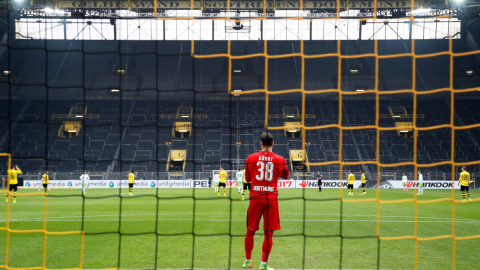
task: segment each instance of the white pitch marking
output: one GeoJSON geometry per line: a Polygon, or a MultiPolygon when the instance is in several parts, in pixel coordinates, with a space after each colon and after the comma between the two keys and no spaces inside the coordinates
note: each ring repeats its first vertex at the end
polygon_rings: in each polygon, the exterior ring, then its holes
{"type": "MultiPolygon", "coordinates": [[[[190,269],[199,270],[223,270],[226,268],[155,268],[158,270],[186,270],[190,269]]],[[[286,269],[276,268],[274,269],[289,270],[300,270],[303,268],[296,268],[286,269]]],[[[306,270],[338,270],[336,269],[303,269],[306,270]]],[[[122,268],[122,270],[142,270],[145,268],[139,269],[126,269],[122,268]]],[[[357,270],[377,270],[377,268],[373,269],[354,269],[357,270]]],[[[245,268],[228,268],[231,269],[240,270],[245,268]]],[[[100,269],[83,269],[86,270],[102,270],[100,269]]],[[[379,269],[382,270],[392,270],[390,269],[379,269]]],[[[344,269],[347,270],[354,270],[352,269],[344,269]]]]}
{"type": "MultiPolygon", "coordinates": [[[[158,270],[185,270],[189,269],[200,270],[223,270],[226,268],[155,268],[158,270]]],[[[285,269],[277,268],[275,269],[288,270],[299,270],[302,268],[297,268],[285,269]]],[[[335,269],[303,269],[306,270],[337,270],[335,269]]],[[[122,267],[122,270],[143,270],[143,268],[141,269],[123,269],[122,267]]],[[[376,268],[374,269],[354,269],[357,270],[376,270],[376,268]]],[[[232,269],[239,270],[244,268],[229,268],[232,269]]],[[[83,269],[86,270],[102,270],[100,269],[83,269]]],[[[352,269],[344,269],[347,270],[354,270],[352,269]]],[[[379,269],[382,270],[388,270],[386,269],[379,269]]]]}
{"type": "MultiPolygon", "coordinates": [[[[314,220],[305,220],[301,219],[297,220],[288,220],[282,219],[282,221],[291,222],[340,222],[340,219],[332,219],[326,220],[322,219],[314,220]]],[[[195,221],[205,221],[218,222],[241,221],[245,221],[245,219],[195,219],[195,221]]],[[[48,222],[78,222],[82,221],[82,219],[67,220],[51,219],[47,219],[48,222]]],[[[417,221],[419,223],[451,223],[451,221],[427,220],[422,221],[417,221]]],[[[94,220],[84,220],[86,222],[107,222],[118,221],[118,219],[103,219],[101,220],[98,219],[94,220]]],[[[349,220],[345,219],[341,222],[377,222],[377,219],[365,220],[349,220]]],[[[154,221],[157,219],[126,219],[128,220],[121,220],[125,222],[140,221],[154,221]]],[[[193,221],[193,219],[158,219],[158,221],[193,221]]],[[[473,220],[469,221],[459,221],[457,220],[454,222],[459,223],[476,224],[480,224],[480,221],[473,220]]],[[[388,220],[382,220],[379,222],[397,222],[414,223],[415,221],[410,221],[388,220]]],[[[10,222],[20,222],[26,220],[20,219],[10,219],[10,222]]],[[[0,222],[6,222],[6,220],[0,220],[0,222]]],[[[41,222],[43,220],[36,220],[37,222],[41,222]]]]}
{"type": "MultiPolygon", "coordinates": [[[[43,221],[45,217],[36,217],[38,218],[31,217],[33,218],[13,219],[9,220],[24,221],[33,221],[38,220],[43,221]]],[[[120,215],[91,215],[87,216],[84,216],[84,218],[109,217],[117,217],[120,215]]],[[[173,213],[169,214],[158,214],[157,216],[187,215],[191,216],[194,213],[173,213]]],[[[377,217],[377,215],[355,215],[343,214],[344,217],[377,217]]],[[[123,214],[122,217],[137,216],[155,216],[155,214],[123,214]]],[[[68,218],[80,218],[83,216],[65,216],[61,217],[50,217],[46,220],[68,218]]],[[[230,213],[197,213],[194,215],[230,215],[230,213]]],[[[304,216],[340,216],[340,214],[307,214],[304,216]]],[[[427,217],[422,217],[420,216],[416,218],[427,219],[437,219],[451,221],[451,218],[427,217]]],[[[381,216],[381,218],[415,218],[412,216],[381,216]]],[[[303,213],[281,213],[281,215],[299,215],[303,216],[303,213]]],[[[457,219],[456,217],[455,221],[480,221],[475,219],[457,219]]],[[[232,215],[240,215],[244,216],[246,213],[232,213],[232,215]]],[[[1,222],[6,220],[0,220],[1,222]]],[[[199,218],[195,220],[200,220],[199,218]]],[[[380,221],[383,222],[383,220],[380,221]]]]}

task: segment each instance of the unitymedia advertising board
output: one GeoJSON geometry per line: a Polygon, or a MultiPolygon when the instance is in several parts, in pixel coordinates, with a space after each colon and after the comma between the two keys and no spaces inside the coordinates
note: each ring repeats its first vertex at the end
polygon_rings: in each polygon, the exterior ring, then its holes
{"type": "MultiPolygon", "coordinates": [[[[136,180],[134,183],[134,188],[191,188],[192,185],[190,180],[170,180],[172,181],[164,180],[136,180]]],[[[128,180],[89,180],[86,188],[128,188],[128,180]]],[[[50,188],[82,188],[82,180],[52,180],[48,182],[50,188]]],[[[35,180],[33,181],[24,181],[24,188],[37,188],[42,185],[42,181],[35,180]]]]}
{"type": "MultiPolygon", "coordinates": [[[[209,180],[136,180],[134,183],[134,188],[209,188],[209,180]]],[[[279,180],[277,184],[277,188],[318,188],[318,180],[279,180]]],[[[87,188],[128,188],[128,180],[89,180],[87,188]]],[[[459,189],[458,182],[446,181],[424,181],[424,189],[431,189],[459,189]]],[[[82,184],[81,180],[52,180],[48,182],[50,188],[81,188],[82,184]]],[[[322,180],[322,188],[346,188],[348,183],[346,180],[322,180]]],[[[403,189],[403,185],[401,181],[380,181],[380,188],[384,188],[403,189]]],[[[24,188],[37,188],[42,185],[42,181],[38,180],[26,180],[24,183],[24,188]]],[[[414,181],[407,181],[408,188],[414,189],[418,188],[418,182],[414,181]]],[[[238,185],[237,181],[226,181],[227,187],[236,188],[238,185]]],[[[377,184],[375,181],[367,181],[367,188],[376,188],[377,184]]],[[[361,182],[359,179],[354,182],[354,188],[361,188],[361,182]]],[[[213,188],[214,183],[211,182],[213,188]]]]}

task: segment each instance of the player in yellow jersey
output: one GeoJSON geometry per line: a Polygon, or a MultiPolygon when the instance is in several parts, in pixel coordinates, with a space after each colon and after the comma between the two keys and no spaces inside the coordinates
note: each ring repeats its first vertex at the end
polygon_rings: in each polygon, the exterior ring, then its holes
{"type": "Polygon", "coordinates": [[[466,166],[462,166],[461,171],[462,169],[462,173],[460,175],[459,182],[459,186],[461,183],[461,189],[463,200],[462,202],[466,202],[465,197],[465,191],[467,192],[469,199],[470,203],[471,201],[471,196],[469,190],[470,175],[466,170],[466,166]]]}
{"type": "Polygon", "coordinates": [[[243,170],[243,189],[242,198],[241,200],[243,201],[245,196],[245,192],[247,188],[248,189],[250,194],[251,190],[251,181],[250,183],[246,182],[245,175],[245,170],[243,170]]]}
{"type": "Polygon", "coordinates": [[[131,172],[128,176],[129,184],[129,195],[132,196],[133,196],[133,189],[135,177],[134,174],[134,170],[131,170],[131,172]]]}
{"type": "Polygon", "coordinates": [[[42,177],[42,182],[45,196],[46,195],[47,195],[48,184],[49,180],[48,171],[49,170],[45,171],[45,173],[42,177]]]}
{"type": "Polygon", "coordinates": [[[353,186],[355,178],[355,177],[351,170],[349,171],[348,180],[348,192],[349,192],[348,196],[353,196],[353,186]]]}
{"type": "Polygon", "coordinates": [[[220,177],[219,188],[217,194],[218,197],[220,193],[220,187],[224,186],[224,196],[226,196],[226,181],[228,177],[226,171],[224,171],[224,167],[222,165],[220,168],[220,177]]]}
{"type": "Polygon", "coordinates": [[[8,170],[9,180],[8,187],[8,191],[6,197],[6,204],[7,202],[8,204],[10,191],[14,190],[13,191],[14,197],[13,203],[16,203],[16,197],[18,186],[17,188],[18,183],[17,176],[19,174],[23,174],[23,173],[18,167],[18,165],[14,165],[16,166],[12,166],[11,170],[8,170]]]}
{"type": "Polygon", "coordinates": [[[361,184],[363,192],[361,195],[365,195],[366,193],[365,188],[366,180],[365,175],[363,170],[360,170],[361,178],[361,184]]]}
{"type": "MultiPolygon", "coordinates": [[[[45,182],[48,184],[49,181],[48,172],[49,171],[45,171],[45,173],[42,177],[42,185],[39,185],[38,193],[39,192],[40,192],[41,189],[45,183],[45,182]],[[45,175],[47,175],[47,181],[46,181],[45,180],[45,175]]],[[[47,186],[48,191],[52,191],[51,190],[48,186],[48,185],[47,186]]]]}

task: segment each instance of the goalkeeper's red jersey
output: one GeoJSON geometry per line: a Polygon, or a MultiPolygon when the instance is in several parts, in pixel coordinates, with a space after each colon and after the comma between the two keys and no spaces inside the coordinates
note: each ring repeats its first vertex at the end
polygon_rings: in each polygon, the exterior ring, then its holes
{"type": "Polygon", "coordinates": [[[246,182],[251,182],[251,187],[250,198],[263,194],[273,194],[278,196],[277,184],[279,177],[287,179],[289,175],[287,164],[284,158],[270,151],[261,151],[251,155],[246,159],[245,174],[245,178],[246,182]]]}

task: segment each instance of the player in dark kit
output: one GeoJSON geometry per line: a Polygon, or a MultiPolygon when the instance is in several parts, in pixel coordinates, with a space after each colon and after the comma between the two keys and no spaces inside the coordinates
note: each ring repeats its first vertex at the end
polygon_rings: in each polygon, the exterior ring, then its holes
{"type": "Polygon", "coordinates": [[[319,190],[320,193],[322,190],[322,175],[320,171],[319,170],[317,174],[317,178],[319,190]]]}
{"type": "Polygon", "coordinates": [[[287,164],[284,158],[272,152],[272,148],[274,144],[272,135],[265,131],[261,136],[261,144],[262,151],[251,155],[246,159],[245,178],[246,182],[251,183],[250,201],[247,213],[247,231],[245,239],[245,243],[246,261],[242,268],[251,268],[251,255],[254,245],[254,237],[255,233],[259,228],[260,221],[263,215],[264,223],[264,240],[262,248],[262,258],[260,270],[274,270],[266,265],[273,243],[273,231],[280,229],[280,224],[278,204],[278,194],[277,183],[279,178],[288,179],[289,173],[287,164]]]}

